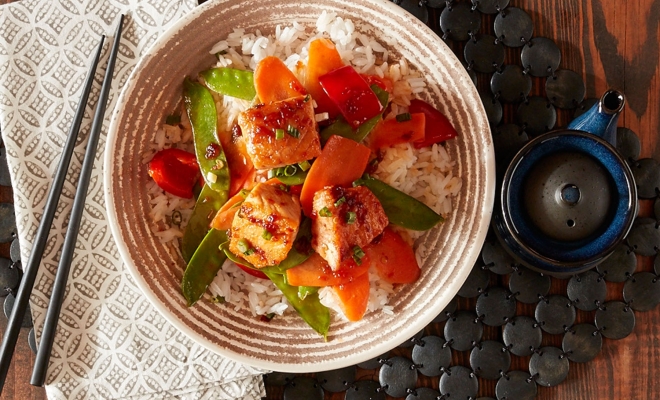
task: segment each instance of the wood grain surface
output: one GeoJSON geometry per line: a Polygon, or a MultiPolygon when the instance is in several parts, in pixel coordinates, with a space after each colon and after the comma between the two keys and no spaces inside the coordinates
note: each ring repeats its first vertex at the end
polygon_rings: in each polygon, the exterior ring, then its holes
{"type": "MultiPolygon", "coordinates": [[[[618,124],[633,130],[640,137],[642,145],[642,157],[650,157],[660,160],[660,70],[659,66],[660,40],[660,1],[654,0],[511,0],[510,5],[522,8],[530,14],[534,22],[534,36],[550,37],[558,44],[562,52],[560,68],[573,70],[583,75],[588,97],[598,97],[608,88],[621,89],[627,97],[627,104],[618,124]]],[[[568,378],[555,388],[539,388],[537,399],[544,400],[660,399],[660,386],[657,382],[657,376],[660,372],[660,306],[651,311],[635,313],[636,325],[633,333],[626,338],[619,340],[604,339],[602,351],[593,361],[583,364],[571,363],[568,378]]],[[[28,329],[22,330],[1,399],[45,399],[45,390],[28,385],[34,358],[27,344],[28,329]]],[[[495,381],[480,380],[479,396],[494,396],[495,381]]],[[[621,299],[622,284],[608,284],[608,299],[621,299]]],[[[282,388],[268,387],[268,400],[282,400],[282,388]]],[[[12,202],[12,189],[0,186],[0,202],[12,202]]],[[[514,357],[512,369],[526,369],[528,358],[514,357]]],[[[438,389],[438,379],[421,378],[418,384],[438,389]]],[[[518,63],[519,50],[509,49],[506,63],[518,63]]],[[[561,336],[545,336],[544,344],[561,346],[561,336]]],[[[533,94],[544,95],[543,80],[535,79],[533,94]]],[[[571,113],[560,112],[557,126],[565,126],[571,117],[571,113]]],[[[486,17],[480,32],[492,33],[492,17],[486,17]]],[[[554,281],[552,292],[559,293],[565,290],[566,281],[554,281]]],[[[652,259],[638,258],[643,270],[652,270],[652,259]]],[[[469,366],[467,355],[457,355],[454,364],[469,366]]],[[[642,201],[642,215],[650,215],[652,202],[642,201]]],[[[9,258],[9,243],[0,244],[0,256],[9,258]]],[[[479,76],[479,88],[487,90],[489,77],[479,76]]],[[[593,321],[593,314],[581,312],[577,321],[593,321]]],[[[519,305],[519,314],[532,314],[533,307],[519,305]]],[[[496,338],[501,335],[500,329],[486,329],[486,334],[496,338]]],[[[378,379],[370,371],[359,371],[360,377],[378,379]]],[[[513,108],[505,106],[505,117],[512,121],[513,108]]],[[[461,300],[461,307],[473,306],[474,300],[461,300]]],[[[343,399],[343,393],[325,397],[335,400],[343,399]]],[[[506,284],[506,278],[500,278],[492,283],[506,284]]],[[[0,329],[4,330],[6,321],[1,317],[0,329]]],[[[6,4],[12,0],[0,0],[0,4],[6,4]]],[[[461,45],[453,45],[458,52],[461,45]]],[[[429,329],[428,334],[439,333],[429,329]]]]}

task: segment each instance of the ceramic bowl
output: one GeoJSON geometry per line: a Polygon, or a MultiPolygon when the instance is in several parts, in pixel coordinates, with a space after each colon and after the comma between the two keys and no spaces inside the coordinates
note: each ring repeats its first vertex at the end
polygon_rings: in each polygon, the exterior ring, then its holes
{"type": "Polygon", "coordinates": [[[434,32],[395,4],[382,0],[322,0],[318,1],[276,0],[265,2],[254,0],[209,1],[196,8],[162,36],[140,61],[124,87],[114,113],[106,147],[105,164],[106,203],[111,228],[124,263],[145,295],[169,322],[200,344],[224,356],[256,367],[287,372],[308,372],[334,369],[358,363],[380,355],[414,336],[440,313],[460,289],[478,257],[487,232],[492,212],[495,183],[495,170],[493,146],[488,124],[478,93],[461,63],[434,32]],[[449,117],[460,136],[447,144],[447,149],[456,164],[453,173],[463,179],[462,188],[445,223],[428,232],[422,240],[430,251],[423,261],[421,277],[415,284],[402,286],[390,299],[394,313],[368,312],[360,322],[348,322],[334,317],[327,342],[311,329],[293,311],[266,323],[252,316],[247,308],[236,310],[203,300],[188,309],[179,286],[185,265],[183,260],[168,251],[149,230],[149,204],[145,186],[150,178],[140,156],[168,113],[180,102],[183,79],[211,66],[215,60],[208,50],[236,28],[245,28],[247,32],[259,29],[265,34],[274,31],[276,24],[288,24],[294,20],[312,27],[323,9],[353,20],[358,30],[377,38],[386,32],[399,42],[389,48],[396,57],[404,57],[427,78],[427,88],[423,96],[449,117]]]}

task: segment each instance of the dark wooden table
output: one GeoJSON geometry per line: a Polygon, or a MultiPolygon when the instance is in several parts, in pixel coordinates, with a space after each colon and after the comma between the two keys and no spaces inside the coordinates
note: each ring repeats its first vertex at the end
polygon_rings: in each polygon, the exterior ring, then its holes
{"type": "MultiPolygon", "coordinates": [[[[631,129],[640,137],[642,145],[642,157],[652,157],[660,161],[660,70],[659,66],[660,32],[660,2],[653,0],[612,1],[607,0],[512,0],[511,4],[529,12],[534,22],[534,36],[544,36],[555,40],[562,50],[561,68],[573,70],[583,74],[588,97],[599,97],[608,87],[622,90],[627,97],[627,105],[618,124],[631,129]]],[[[593,361],[583,364],[571,363],[571,370],[565,382],[554,388],[539,388],[537,400],[660,399],[660,386],[657,382],[657,376],[660,372],[660,306],[650,312],[636,313],[637,322],[634,332],[626,338],[618,341],[605,339],[602,351],[593,361]]],[[[45,399],[45,390],[28,385],[35,357],[27,345],[28,330],[23,329],[1,399],[45,399]]],[[[12,188],[0,187],[0,202],[12,202],[12,188]]],[[[493,395],[494,382],[482,381],[481,395],[493,395]]],[[[610,299],[620,298],[622,285],[608,285],[610,299]]],[[[0,244],[0,256],[9,258],[9,243],[0,244]]],[[[651,270],[652,259],[640,259],[643,270],[651,270]]],[[[268,399],[281,399],[281,390],[270,390],[268,399]]],[[[641,213],[650,214],[651,202],[643,201],[641,213]]],[[[513,369],[525,369],[525,359],[514,362],[513,369]]],[[[543,87],[536,81],[533,93],[543,95],[543,87]]],[[[546,339],[547,344],[560,345],[560,337],[546,339]]],[[[560,113],[559,125],[565,126],[569,116],[560,113]]],[[[437,388],[437,380],[428,380],[423,384],[437,388]]],[[[467,359],[459,357],[455,363],[468,366],[467,359]]],[[[553,286],[553,291],[562,291],[562,283],[558,282],[553,286]]],[[[480,78],[479,86],[487,85],[486,78],[480,78]]],[[[0,326],[3,330],[6,323],[3,317],[0,326]]],[[[6,4],[12,0],[0,0],[0,4],[6,4]]],[[[343,395],[331,398],[343,399],[343,395]]]]}

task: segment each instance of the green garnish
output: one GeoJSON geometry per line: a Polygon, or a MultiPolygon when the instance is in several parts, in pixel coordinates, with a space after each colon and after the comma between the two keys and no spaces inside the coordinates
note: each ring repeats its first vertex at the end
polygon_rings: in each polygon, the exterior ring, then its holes
{"type": "Polygon", "coordinates": [[[210,301],[213,303],[220,304],[224,304],[226,301],[225,297],[221,296],[215,296],[210,299],[210,301]]]}
{"type": "Polygon", "coordinates": [[[266,229],[264,229],[261,236],[262,236],[263,239],[267,240],[271,240],[272,238],[272,234],[266,229]]]}
{"type": "Polygon", "coordinates": [[[283,166],[283,171],[284,175],[289,177],[294,175],[297,171],[297,167],[294,165],[288,165],[284,167],[283,166]]]}
{"type": "Polygon", "coordinates": [[[345,202],[346,202],[346,198],[343,196],[339,198],[334,204],[335,207],[338,207],[345,202]]]}
{"type": "Polygon", "coordinates": [[[365,254],[362,249],[358,246],[357,245],[353,247],[353,256],[352,256],[357,265],[361,265],[362,259],[365,255],[365,254]]]}
{"type": "Polygon", "coordinates": [[[285,138],[284,137],[285,132],[284,129],[279,129],[279,128],[275,130],[275,136],[277,140],[285,138]]]}
{"type": "Polygon", "coordinates": [[[181,213],[177,210],[176,210],[172,213],[171,217],[171,221],[173,225],[180,226],[180,225],[182,221],[182,217],[181,213]]]}
{"type": "Polygon", "coordinates": [[[311,96],[308,94],[307,94],[304,99],[303,101],[306,103],[307,102],[311,99],[311,96]]]}
{"type": "Polygon", "coordinates": [[[412,117],[410,113],[401,113],[403,114],[398,114],[396,117],[397,122],[403,122],[408,121],[412,119],[412,117]]]}
{"type": "Polygon", "coordinates": [[[324,217],[330,217],[332,216],[332,212],[326,207],[324,207],[318,212],[319,216],[324,217]]]}
{"type": "Polygon", "coordinates": [[[311,166],[312,165],[308,162],[310,161],[304,161],[300,163],[298,163],[298,166],[303,172],[308,170],[311,166]]]}
{"type": "Polygon", "coordinates": [[[247,240],[243,238],[244,239],[240,239],[237,243],[237,246],[239,250],[242,254],[246,255],[250,255],[254,253],[254,249],[250,246],[247,240]]]}
{"type": "Polygon", "coordinates": [[[300,134],[300,131],[295,127],[291,125],[288,125],[286,132],[291,136],[295,138],[299,138],[300,134]]]}
{"type": "Polygon", "coordinates": [[[348,224],[352,224],[356,222],[356,213],[354,212],[349,211],[346,215],[346,223],[348,224]]]}

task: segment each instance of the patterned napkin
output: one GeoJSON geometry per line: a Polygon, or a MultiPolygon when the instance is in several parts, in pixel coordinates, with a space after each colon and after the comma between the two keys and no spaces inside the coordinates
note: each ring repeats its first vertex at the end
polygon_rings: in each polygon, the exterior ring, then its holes
{"type": "MultiPolygon", "coordinates": [[[[148,399],[152,398],[205,399],[258,399],[265,394],[260,371],[223,358],[194,343],[164,320],[143,296],[122,264],[105,217],[102,177],[102,161],[105,138],[102,134],[91,180],[65,299],[49,366],[46,390],[50,399],[148,399]]],[[[13,187],[17,224],[23,259],[27,259],[50,186],[94,50],[102,34],[112,36],[121,13],[127,14],[104,126],[105,133],[120,90],[139,58],[160,33],[197,5],[195,0],[24,0],[0,7],[0,126],[5,144],[13,187]]],[[[77,182],[88,134],[112,40],[108,37],[68,176],[31,299],[30,306],[38,340],[41,331],[77,182]]]]}

